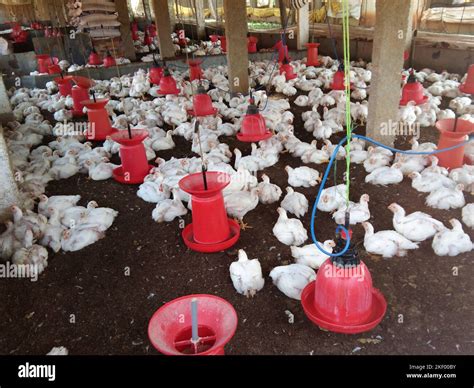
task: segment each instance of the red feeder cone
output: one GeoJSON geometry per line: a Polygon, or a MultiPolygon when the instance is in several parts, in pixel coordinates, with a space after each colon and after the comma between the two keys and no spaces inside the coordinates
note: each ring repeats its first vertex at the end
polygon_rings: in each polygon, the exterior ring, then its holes
{"type": "Polygon", "coordinates": [[[219,39],[219,36],[217,35],[209,35],[209,37],[212,43],[216,43],[219,39]]]}
{"type": "MultiPolygon", "coordinates": [[[[373,288],[371,275],[365,264],[356,258],[354,250],[351,246],[345,256],[327,259],[318,270],[316,280],[307,285],[303,291],[301,297],[302,306],[308,318],[318,326],[330,331],[349,334],[355,334],[371,330],[380,322],[385,314],[387,305],[383,296],[377,289],[373,288]]],[[[340,239],[339,248],[343,247],[345,242],[340,239]]]]}
{"type": "Polygon", "coordinates": [[[161,353],[167,355],[224,355],[224,347],[232,338],[237,328],[238,318],[234,308],[229,302],[217,296],[202,294],[182,296],[167,303],[158,309],[151,318],[148,327],[148,336],[153,346],[161,353]],[[197,328],[199,340],[197,344],[192,342],[192,321],[191,304],[194,299],[197,303],[197,328]]]}
{"type": "Polygon", "coordinates": [[[85,137],[89,140],[105,140],[109,136],[118,131],[116,129],[111,127],[111,125],[107,111],[105,107],[109,100],[107,99],[97,99],[96,101],[89,99],[81,102],[88,109],[87,111],[89,126],[85,137]]]}
{"type": "Polygon", "coordinates": [[[59,60],[57,57],[54,57],[49,59],[48,72],[48,74],[57,74],[61,73],[61,69],[59,65],[58,66],[59,60]]]}
{"type": "Polygon", "coordinates": [[[39,74],[40,73],[48,73],[48,67],[51,63],[50,60],[50,56],[47,54],[41,54],[36,56],[38,67],[39,74]]]}
{"type": "Polygon", "coordinates": [[[240,131],[237,135],[238,140],[245,142],[256,142],[262,140],[269,139],[272,135],[272,131],[267,130],[265,120],[259,112],[258,107],[251,101],[247,109],[246,115],[244,117],[242,122],[240,131]]]}
{"type": "Polygon", "coordinates": [[[320,65],[318,57],[318,47],[321,45],[318,43],[306,43],[305,45],[307,48],[307,57],[306,66],[318,66],[320,65]]]}
{"type": "Polygon", "coordinates": [[[108,68],[109,67],[115,66],[116,64],[115,58],[113,57],[109,51],[107,51],[107,54],[103,61],[103,63],[104,67],[108,68]]]}
{"type": "Polygon", "coordinates": [[[203,78],[203,74],[202,70],[200,66],[202,62],[201,60],[189,60],[188,63],[189,67],[190,79],[191,81],[195,80],[199,80],[203,78]]]}
{"type": "Polygon", "coordinates": [[[155,66],[151,68],[149,74],[150,82],[155,85],[159,85],[161,79],[163,74],[163,68],[162,68],[158,66],[155,66]]]}
{"type": "Polygon", "coordinates": [[[207,190],[205,188],[202,173],[197,173],[191,174],[181,179],[179,182],[180,189],[192,195],[192,223],[188,225],[183,229],[182,236],[185,243],[189,248],[195,251],[208,253],[221,251],[230,247],[236,243],[240,235],[240,228],[237,222],[227,217],[222,191],[230,182],[230,178],[228,174],[217,172],[206,172],[207,190]]]}
{"type": "Polygon", "coordinates": [[[102,64],[102,60],[99,55],[96,51],[95,48],[93,48],[90,54],[88,59],[88,63],[89,65],[98,66],[102,64]]]}
{"type": "Polygon", "coordinates": [[[414,101],[416,105],[418,105],[426,103],[429,97],[423,94],[424,89],[421,83],[417,81],[413,73],[411,73],[407,80],[407,83],[403,86],[402,93],[402,97],[400,101],[401,106],[407,105],[409,101],[414,101]]]}
{"type": "Polygon", "coordinates": [[[148,136],[148,132],[144,130],[130,129],[131,139],[128,130],[124,130],[113,133],[111,137],[112,139],[121,145],[120,150],[120,157],[122,162],[121,166],[114,169],[113,174],[113,178],[120,183],[129,184],[138,184],[143,183],[145,177],[153,166],[149,165],[147,160],[145,148],[142,142],[148,136]]]}
{"type": "Polygon", "coordinates": [[[197,92],[193,97],[193,110],[188,110],[188,114],[198,117],[202,117],[207,116],[214,115],[217,113],[217,109],[212,106],[212,102],[211,97],[207,94],[202,86],[199,86],[197,92]]]}
{"type": "MultiPolygon", "coordinates": [[[[474,132],[474,124],[467,120],[457,118],[457,124],[455,119],[444,119],[440,120],[435,124],[440,133],[440,137],[438,143],[438,149],[448,148],[464,142],[466,136],[474,132]]],[[[457,147],[459,148],[436,154],[439,160],[438,164],[443,167],[451,169],[462,167],[464,160],[464,146],[457,147]]]]}
{"type": "Polygon", "coordinates": [[[226,46],[226,36],[219,36],[219,39],[221,43],[221,48],[223,52],[226,52],[227,51],[226,46]]]}
{"type": "Polygon", "coordinates": [[[297,77],[297,74],[294,73],[294,70],[292,66],[288,62],[286,58],[282,61],[284,62],[280,64],[279,70],[280,74],[284,74],[287,82],[288,81],[291,80],[297,77]]]}
{"type": "Polygon", "coordinates": [[[462,93],[469,94],[474,94],[474,63],[469,66],[467,77],[464,83],[460,85],[459,89],[462,93]]]}
{"type": "Polygon", "coordinates": [[[163,72],[163,75],[160,80],[159,85],[159,89],[158,94],[163,95],[174,94],[178,95],[180,91],[177,87],[175,79],[172,77],[167,68],[165,68],[163,72]]]}
{"type": "Polygon", "coordinates": [[[274,45],[274,49],[278,50],[278,62],[284,62],[282,61],[286,58],[289,62],[291,59],[288,54],[288,46],[285,44],[284,46],[282,40],[280,40],[274,45]]]}
{"type": "Polygon", "coordinates": [[[334,90],[345,90],[345,86],[344,81],[345,83],[345,77],[344,70],[337,70],[334,75],[332,84],[331,85],[331,89],[334,90]]]}
{"type": "Polygon", "coordinates": [[[81,103],[89,98],[89,88],[93,85],[93,81],[85,77],[79,76],[73,76],[72,79],[76,85],[72,87],[71,94],[73,101],[73,116],[78,117],[76,116],[81,116],[84,114],[83,111],[84,105],[81,103]]]}
{"type": "Polygon", "coordinates": [[[248,39],[248,53],[256,53],[257,51],[257,46],[258,38],[251,36],[249,36],[248,39]]]}
{"type": "Polygon", "coordinates": [[[60,95],[65,97],[69,95],[71,95],[72,89],[72,76],[66,76],[62,77],[59,77],[54,79],[54,80],[58,86],[59,91],[60,95]]]}

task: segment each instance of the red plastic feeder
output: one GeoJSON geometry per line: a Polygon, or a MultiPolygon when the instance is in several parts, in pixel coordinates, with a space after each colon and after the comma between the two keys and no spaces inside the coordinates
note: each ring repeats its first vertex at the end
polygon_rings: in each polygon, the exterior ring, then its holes
{"type": "MultiPolygon", "coordinates": [[[[455,146],[464,142],[466,136],[474,132],[474,124],[467,120],[461,119],[444,119],[437,121],[435,125],[441,134],[438,143],[438,150],[455,146]]],[[[464,163],[464,146],[459,147],[449,151],[441,152],[436,154],[439,160],[439,165],[446,168],[451,169],[462,167],[464,163]]]]}
{"type": "Polygon", "coordinates": [[[270,138],[273,135],[272,132],[267,129],[264,117],[260,114],[257,106],[251,101],[247,109],[246,115],[244,117],[242,122],[240,131],[237,135],[238,140],[245,142],[256,142],[270,138]]]}
{"type": "Polygon", "coordinates": [[[150,24],[148,27],[148,32],[150,36],[150,37],[154,38],[153,37],[157,36],[157,32],[156,28],[154,24],[150,24]]]}
{"type": "Polygon", "coordinates": [[[190,78],[191,81],[195,80],[199,80],[203,78],[203,74],[202,70],[200,66],[202,62],[201,60],[194,59],[192,59],[188,61],[189,68],[190,78]]]}
{"type": "Polygon", "coordinates": [[[89,65],[98,66],[102,64],[102,60],[96,50],[93,48],[90,54],[88,59],[88,63],[89,65]]]}
{"type": "Polygon", "coordinates": [[[221,48],[223,52],[226,52],[227,51],[226,42],[226,36],[219,36],[219,39],[221,43],[221,48]]]}
{"type": "Polygon", "coordinates": [[[284,62],[282,61],[286,58],[289,62],[291,59],[288,54],[288,46],[285,44],[284,46],[282,40],[280,40],[274,45],[274,49],[278,50],[278,62],[284,62]]]}
{"type": "Polygon", "coordinates": [[[306,66],[318,66],[320,65],[318,57],[318,47],[321,45],[318,43],[306,43],[305,45],[307,48],[307,57],[306,66]]]}
{"type": "Polygon", "coordinates": [[[334,90],[345,90],[345,75],[344,70],[337,70],[334,75],[332,84],[331,85],[331,89],[334,90]]]}
{"type": "Polygon", "coordinates": [[[148,30],[145,30],[143,42],[144,45],[147,46],[151,45],[153,41],[153,38],[149,35],[148,30]]]}
{"type": "Polygon", "coordinates": [[[153,346],[161,353],[167,355],[224,355],[224,347],[232,338],[237,328],[238,318],[234,308],[229,302],[217,296],[202,294],[194,294],[181,297],[166,303],[156,311],[150,320],[148,328],[148,336],[153,346]],[[192,321],[191,304],[194,299],[197,303],[197,310],[198,324],[197,329],[198,339],[197,343],[192,341],[192,321]]]}
{"type": "Polygon", "coordinates": [[[148,136],[147,130],[131,129],[129,134],[129,130],[116,131],[110,138],[121,145],[120,150],[120,157],[123,164],[113,170],[113,178],[120,183],[129,184],[138,184],[143,183],[145,177],[153,166],[149,165],[147,160],[145,148],[142,141],[148,136]]]}
{"type": "Polygon", "coordinates": [[[350,334],[354,334],[369,331],[379,324],[385,314],[387,306],[384,296],[377,289],[373,288],[371,275],[367,267],[361,260],[346,266],[336,259],[328,258],[318,270],[316,280],[308,284],[302,292],[301,301],[305,313],[310,320],[320,327],[334,332],[350,334]]]}
{"type": "Polygon", "coordinates": [[[85,137],[89,140],[105,140],[109,136],[118,131],[116,130],[118,129],[112,128],[107,111],[105,107],[109,100],[107,99],[100,99],[94,100],[88,99],[81,102],[88,109],[87,111],[89,126],[85,137]]]}
{"type": "Polygon", "coordinates": [[[179,94],[180,90],[177,88],[176,81],[171,75],[168,69],[166,67],[163,71],[163,74],[160,80],[158,94],[163,95],[175,95],[179,94]]]}
{"type": "Polygon", "coordinates": [[[294,70],[292,66],[287,62],[286,57],[283,62],[283,63],[280,64],[279,70],[280,74],[284,74],[287,82],[288,81],[291,80],[297,77],[297,74],[294,73],[294,70]]]}
{"type": "Polygon", "coordinates": [[[219,39],[219,36],[217,35],[209,35],[209,37],[212,43],[216,43],[219,39]]]}
{"type": "Polygon", "coordinates": [[[54,79],[54,80],[58,86],[59,91],[60,95],[65,97],[69,95],[71,95],[72,89],[72,76],[65,76],[63,77],[59,77],[54,79]]]}
{"type": "Polygon", "coordinates": [[[159,85],[161,79],[163,74],[163,68],[162,68],[158,66],[155,66],[151,68],[149,74],[150,82],[155,85],[159,85]]]}
{"type": "Polygon", "coordinates": [[[205,172],[207,186],[206,190],[202,173],[197,173],[191,174],[181,179],[179,183],[180,188],[191,195],[192,207],[192,223],[186,226],[182,232],[182,236],[185,243],[189,248],[195,251],[208,253],[221,251],[230,247],[236,243],[240,235],[240,228],[237,222],[227,217],[222,191],[230,182],[230,175],[220,172],[205,172]]]}
{"type": "Polygon", "coordinates": [[[48,66],[51,64],[50,55],[46,54],[45,54],[36,55],[36,56],[38,67],[39,74],[40,73],[48,73],[48,66]]]}
{"type": "Polygon", "coordinates": [[[249,36],[248,39],[248,53],[256,53],[257,51],[257,46],[258,38],[251,36],[249,36]]]}
{"type": "Polygon", "coordinates": [[[133,41],[137,41],[139,40],[139,36],[137,31],[132,30],[131,33],[132,39],[133,41]]]}
{"type": "Polygon", "coordinates": [[[93,85],[93,81],[88,78],[80,76],[73,76],[72,79],[76,85],[72,87],[71,94],[73,101],[73,116],[78,117],[76,116],[81,116],[84,114],[83,111],[84,105],[81,103],[89,98],[89,88],[93,85]]]}
{"type": "Polygon", "coordinates": [[[471,64],[468,69],[468,72],[467,77],[464,83],[460,85],[459,89],[462,93],[469,94],[474,94],[474,64],[471,64]]]}
{"type": "Polygon", "coordinates": [[[110,52],[107,52],[107,54],[103,61],[103,64],[105,68],[111,67],[116,65],[116,61],[114,57],[112,56],[110,52]]]}
{"type": "Polygon", "coordinates": [[[400,101],[400,105],[404,106],[408,104],[408,102],[413,101],[418,105],[426,103],[428,99],[428,96],[424,95],[424,89],[421,83],[416,80],[414,73],[411,73],[407,80],[407,83],[403,86],[402,93],[402,97],[400,101]]]}
{"type": "Polygon", "coordinates": [[[198,117],[202,117],[207,116],[214,115],[217,113],[217,109],[212,106],[212,102],[211,97],[207,94],[202,86],[199,86],[197,92],[193,97],[193,110],[188,110],[188,114],[198,117]]]}
{"type": "Polygon", "coordinates": [[[61,69],[59,65],[58,66],[59,60],[59,58],[55,57],[51,58],[50,59],[50,63],[48,66],[48,74],[56,74],[61,73],[61,69]]]}

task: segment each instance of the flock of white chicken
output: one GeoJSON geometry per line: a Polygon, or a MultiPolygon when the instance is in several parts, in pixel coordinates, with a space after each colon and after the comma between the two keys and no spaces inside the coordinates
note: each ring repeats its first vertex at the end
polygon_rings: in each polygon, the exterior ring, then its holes
{"type": "MultiPolygon", "coordinates": [[[[192,97],[199,81],[187,82],[187,72],[172,71],[182,93],[160,97],[158,87],[150,84],[146,71],[95,82],[96,98],[110,98],[107,108],[115,128],[126,129],[127,125],[148,130],[149,136],[144,142],[148,160],[154,160],[156,165],[138,188],[137,195],[145,201],[157,204],[151,215],[156,222],[169,222],[186,214],[191,205],[190,197],[179,188],[178,181],[189,173],[201,172],[201,158],[197,156],[164,160],[155,153],[175,148],[173,137],[181,136],[189,142],[191,151],[199,155],[201,148],[208,171],[220,171],[230,175],[230,183],[223,191],[227,213],[242,222],[246,214],[261,204],[280,202],[273,233],[281,243],[289,246],[296,263],[275,268],[269,273],[275,285],[287,296],[299,300],[303,287],[316,277],[315,270],[328,258],[312,244],[303,245],[308,239],[308,233],[299,219],[308,213],[309,200],[294,188],[317,186],[321,179],[318,170],[307,166],[284,167],[289,179],[284,198],[282,188],[272,183],[265,173],[258,182],[256,173],[276,164],[281,154],[287,152],[305,164],[326,164],[337,146],[330,141],[332,136],[345,129],[345,97],[343,91],[327,91],[339,64],[329,57],[321,57],[322,67],[306,67],[304,61],[292,61],[297,78],[291,81],[274,71],[273,62],[259,61],[249,64],[251,87],[271,86],[280,96],[267,98],[262,89],[254,93],[254,99],[260,106],[268,128],[275,133],[274,137],[251,145],[251,154],[245,155],[237,148],[232,150],[221,139],[237,134],[248,105],[248,98],[242,96],[230,97],[226,65],[203,69],[205,80],[202,84],[218,111],[218,115],[200,119],[200,143],[187,110],[192,110],[192,97]],[[299,95],[293,103],[309,108],[302,115],[305,130],[313,134],[314,139],[310,144],[301,140],[295,134],[289,100],[283,96],[295,96],[299,91],[308,93],[299,95]]],[[[17,121],[9,126],[7,134],[14,170],[20,172],[23,180],[19,185],[28,210],[32,209],[36,198],[40,197],[39,214],[29,211],[23,215],[16,208],[13,223],[0,238],[3,259],[14,258],[18,248],[32,251],[32,238],[53,249],[79,250],[84,244],[67,242],[77,233],[85,234],[76,240],[91,242],[101,238],[117,214],[111,209],[99,208],[93,203],[84,208],[76,206],[78,197],[58,197],[61,206],[47,205],[55,199],[42,197],[48,180],[67,178],[77,173],[87,173],[92,180],[110,179],[114,166],[108,158],[119,151],[119,145],[110,139],[95,148],[78,136],[61,136],[47,145],[40,145],[43,135],[55,133],[55,128],[43,120],[40,109],[52,111],[57,122],[71,119],[72,99],[58,95],[55,83],[49,83],[45,90],[12,89],[11,100],[17,121]]],[[[369,194],[363,194],[358,202],[345,203],[345,186],[342,184],[324,189],[317,210],[331,213],[336,224],[344,224],[345,212],[349,211],[351,225],[361,223],[365,230],[364,246],[367,252],[387,257],[402,256],[409,250],[418,248],[418,242],[431,238],[435,255],[452,255],[470,251],[474,246],[459,220],[451,219],[451,229],[427,214],[419,211],[407,215],[400,205],[391,203],[394,230],[376,231],[370,223],[369,194]]],[[[470,228],[474,228],[474,204],[465,204],[465,193],[474,191],[474,166],[467,165],[449,172],[438,165],[436,156],[395,154],[381,147],[373,147],[359,139],[352,139],[350,155],[352,163],[361,164],[366,171],[366,182],[376,185],[396,184],[409,177],[415,190],[427,193],[426,205],[439,209],[462,208],[462,221],[470,228]]],[[[422,127],[432,126],[437,119],[458,116],[470,120],[474,120],[474,111],[471,99],[458,91],[461,76],[445,72],[438,74],[428,68],[415,73],[419,80],[432,84],[425,90],[429,101],[420,107],[410,104],[399,109],[399,120],[406,124],[418,123],[422,127]],[[451,98],[450,109],[439,109],[442,97],[451,98]]],[[[238,293],[251,297],[265,285],[258,259],[249,260],[245,252],[240,249],[238,260],[229,267],[232,281],[238,293]]],[[[351,68],[352,97],[351,114],[355,123],[365,123],[367,116],[367,98],[371,76],[371,63],[356,61],[351,68]]],[[[412,149],[420,151],[434,150],[436,145],[412,139],[412,149]]],[[[466,147],[466,159],[474,161],[474,143],[466,147]]],[[[334,241],[328,240],[321,244],[330,253],[334,247],[334,241]]],[[[345,149],[340,147],[337,159],[345,159],[345,149]]]]}

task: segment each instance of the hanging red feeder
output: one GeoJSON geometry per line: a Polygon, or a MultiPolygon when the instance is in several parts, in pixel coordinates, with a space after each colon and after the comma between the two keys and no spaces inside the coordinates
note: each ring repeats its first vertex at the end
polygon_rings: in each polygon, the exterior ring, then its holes
{"type": "Polygon", "coordinates": [[[306,43],[305,45],[307,48],[307,57],[306,66],[319,66],[320,64],[318,57],[318,47],[321,45],[318,43],[306,43]]]}
{"type": "Polygon", "coordinates": [[[150,70],[149,74],[150,82],[155,85],[159,85],[161,78],[163,74],[163,68],[157,65],[153,67],[150,70]]]}
{"type": "Polygon", "coordinates": [[[135,21],[134,20],[131,24],[131,31],[137,32],[138,30],[138,23],[135,21]]]}
{"type": "Polygon", "coordinates": [[[50,57],[50,65],[48,65],[48,74],[56,74],[61,73],[61,69],[59,65],[58,66],[59,60],[60,59],[56,57],[52,57],[51,59],[50,57]]]}
{"type": "Polygon", "coordinates": [[[144,34],[143,43],[146,46],[148,46],[152,44],[153,42],[153,38],[149,35],[148,30],[149,29],[146,29],[144,34]]]}
{"type": "Polygon", "coordinates": [[[72,87],[71,94],[73,101],[73,116],[77,117],[84,115],[83,111],[84,105],[81,103],[85,100],[89,99],[89,88],[93,85],[93,81],[88,78],[80,76],[73,76],[72,80],[76,85],[72,87]]]}
{"type": "Polygon", "coordinates": [[[58,86],[59,91],[60,95],[65,97],[69,95],[71,95],[73,86],[72,83],[72,76],[62,76],[64,77],[59,77],[54,79],[54,80],[58,86]]]}
{"type": "Polygon", "coordinates": [[[88,128],[86,135],[87,140],[92,140],[99,141],[106,140],[106,138],[116,132],[118,130],[114,128],[111,125],[108,113],[105,107],[109,100],[107,99],[99,99],[95,100],[91,99],[88,99],[81,102],[87,108],[88,122],[88,128]]]}
{"type": "Polygon", "coordinates": [[[182,296],[165,304],[156,311],[150,320],[148,327],[148,336],[153,346],[161,353],[167,355],[224,355],[224,347],[232,338],[237,328],[238,318],[234,308],[229,302],[217,296],[202,294],[182,296]],[[197,331],[198,339],[197,343],[192,341],[192,316],[191,305],[194,300],[197,304],[197,331]]]}
{"type": "Polygon", "coordinates": [[[132,40],[134,41],[138,41],[139,39],[138,31],[136,31],[132,30],[131,32],[132,40]]]}
{"type": "Polygon", "coordinates": [[[163,95],[175,94],[175,95],[179,94],[180,90],[177,88],[176,81],[171,75],[168,69],[166,67],[163,71],[163,74],[160,80],[158,94],[163,95]]]}
{"type": "MultiPolygon", "coordinates": [[[[437,121],[435,125],[440,133],[440,137],[438,143],[438,150],[455,146],[464,142],[467,135],[474,133],[474,123],[463,119],[456,118],[454,119],[444,119],[437,121]]],[[[437,153],[436,155],[439,160],[438,164],[443,167],[450,169],[462,167],[464,163],[464,146],[459,147],[448,151],[437,153]]]]}
{"type": "Polygon", "coordinates": [[[292,66],[285,57],[282,63],[280,63],[280,65],[279,70],[280,74],[284,74],[287,82],[288,81],[294,79],[298,76],[294,72],[294,70],[292,66]]]}
{"type": "Polygon", "coordinates": [[[150,37],[155,38],[153,37],[157,36],[157,32],[156,28],[154,24],[150,24],[148,27],[148,32],[150,36],[150,37]]]}
{"type": "Polygon", "coordinates": [[[242,122],[240,131],[237,135],[238,140],[245,142],[256,142],[262,140],[268,139],[272,136],[272,132],[267,129],[264,117],[259,113],[258,107],[254,103],[252,98],[242,122]]]}
{"type": "Polygon", "coordinates": [[[212,43],[216,43],[219,39],[219,36],[217,35],[212,34],[214,35],[209,35],[210,40],[212,43]]]}
{"type": "Polygon", "coordinates": [[[339,70],[336,71],[334,75],[332,84],[331,85],[331,89],[334,90],[345,90],[345,75],[344,70],[339,69],[339,70]]]}
{"type": "Polygon", "coordinates": [[[474,64],[471,64],[468,69],[467,77],[463,84],[460,85],[459,89],[462,93],[469,94],[474,94],[474,64]]]}
{"type": "Polygon", "coordinates": [[[278,62],[284,62],[282,61],[286,58],[289,61],[291,61],[291,58],[289,56],[288,51],[288,47],[286,44],[284,45],[282,40],[280,40],[274,45],[273,49],[278,50],[278,62]]]}
{"type": "Polygon", "coordinates": [[[226,42],[226,36],[219,36],[219,39],[221,43],[221,48],[223,52],[226,52],[227,51],[226,42]]]}
{"type": "Polygon", "coordinates": [[[202,117],[207,116],[214,115],[217,113],[217,109],[212,106],[212,101],[210,96],[206,92],[202,86],[198,86],[197,92],[193,97],[193,110],[188,110],[188,114],[198,117],[202,117]]]}
{"type": "Polygon", "coordinates": [[[220,172],[204,172],[206,179],[206,186],[203,177],[203,173],[197,173],[191,174],[179,180],[179,187],[184,191],[191,195],[192,207],[192,223],[188,225],[183,229],[182,236],[187,247],[195,251],[208,253],[222,251],[232,246],[238,241],[240,234],[240,227],[237,222],[227,217],[222,191],[230,182],[230,175],[220,172]]]}
{"type": "Polygon", "coordinates": [[[191,81],[195,80],[199,80],[203,78],[203,74],[202,70],[200,66],[202,63],[202,61],[197,59],[190,59],[192,60],[188,60],[190,79],[191,81]]]}
{"type": "Polygon", "coordinates": [[[104,59],[103,62],[104,67],[107,67],[105,68],[116,66],[116,61],[115,59],[110,52],[111,51],[107,51],[107,54],[104,59]]]}
{"type": "MultiPolygon", "coordinates": [[[[314,323],[320,327],[334,332],[350,334],[361,333],[372,329],[379,324],[385,314],[387,306],[384,296],[377,289],[373,288],[371,275],[365,264],[357,258],[354,248],[351,246],[344,256],[329,258],[322,264],[317,273],[316,280],[308,284],[303,291],[301,297],[301,302],[306,315],[314,323]]],[[[341,239],[337,243],[340,250],[345,245],[345,241],[341,239]]]]}
{"type": "Polygon", "coordinates": [[[102,64],[102,60],[96,50],[93,48],[89,56],[88,60],[88,64],[94,66],[98,66],[102,64]]]}
{"type": "Polygon", "coordinates": [[[257,46],[258,38],[253,36],[249,36],[248,39],[248,53],[256,53],[257,51],[257,46]]]}
{"type": "Polygon", "coordinates": [[[36,56],[38,67],[38,72],[41,73],[48,73],[48,66],[51,64],[50,57],[48,54],[40,54],[36,56]]]}
{"type": "Polygon", "coordinates": [[[407,83],[403,86],[402,93],[402,97],[400,101],[400,105],[404,106],[408,104],[409,101],[414,101],[416,105],[425,104],[428,100],[428,96],[424,95],[424,89],[421,83],[417,81],[413,72],[412,72],[407,79],[407,83]]]}
{"type": "Polygon", "coordinates": [[[111,139],[120,144],[120,157],[123,164],[113,170],[113,178],[117,181],[124,184],[139,184],[143,183],[145,177],[153,166],[148,164],[145,148],[142,141],[148,136],[148,132],[146,130],[136,129],[131,129],[130,131],[126,130],[117,131],[111,135],[111,139]]]}

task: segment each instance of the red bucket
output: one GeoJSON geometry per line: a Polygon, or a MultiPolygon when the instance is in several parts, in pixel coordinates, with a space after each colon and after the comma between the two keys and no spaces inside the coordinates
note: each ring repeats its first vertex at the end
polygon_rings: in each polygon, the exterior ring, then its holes
{"type": "MultiPolygon", "coordinates": [[[[462,143],[466,140],[466,136],[474,132],[474,124],[467,120],[457,118],[456,132],[453,132],[456,119],[443,119],[438,121],[435,125],[441,134],[438,142],[438,150],[455,146],[462,143]]],[[[460,146],[460,147],[444,152],[437,153],[436,155],[439,160],[438,164],[443,167],[450,169],[461,167],[464,163],[464,146],[460,146]]]]}

